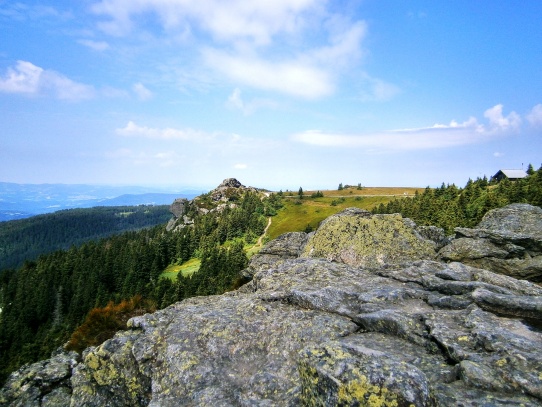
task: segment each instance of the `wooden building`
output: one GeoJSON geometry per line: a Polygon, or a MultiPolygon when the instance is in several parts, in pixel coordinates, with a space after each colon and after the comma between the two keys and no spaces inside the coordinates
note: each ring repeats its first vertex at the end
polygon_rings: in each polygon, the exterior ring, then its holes
{"type": "Polygon", "coordinates": [[[507,179],[511,181],[515,181],[519,179],[525,178],[528,174],[522,169],[501,169],[503,170],[499,170],[496,174],[492,176],[492,180],[499,181],[500,181],[506,178],[507,179]]]}

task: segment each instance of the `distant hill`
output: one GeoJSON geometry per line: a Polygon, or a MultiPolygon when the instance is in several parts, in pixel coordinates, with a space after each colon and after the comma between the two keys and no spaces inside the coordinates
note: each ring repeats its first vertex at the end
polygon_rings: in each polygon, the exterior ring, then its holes
{"type": "Polygon", "coordinates": [[[0,182],[0,221],[21,219],[40,214],[49,213],[64,209],[81,208],[88,208],[98,206],[147,205],[169,205],[175,198],[184,198],[191,199],[198,195],[199,191],[191,190],[176,191],[142,187],[122,187],[100,186],[80,184],[76,185],[58,184],[21,184],[0,182]]]}
{"type": "Polygon", "coordinates": [[[0,270],[19,267],[26,260],[34,260],[40,255],[61,249],[67,249],[73,246],[77,246],[85,242],[102,238],[130,230],[137,230],[166,223],[172,216],[169,210],[169,205],[149,206],[117,206],[71,209],[59,211],[49,214],[43,214],[24,219],[2,222],[0,224],[0,270]]]}

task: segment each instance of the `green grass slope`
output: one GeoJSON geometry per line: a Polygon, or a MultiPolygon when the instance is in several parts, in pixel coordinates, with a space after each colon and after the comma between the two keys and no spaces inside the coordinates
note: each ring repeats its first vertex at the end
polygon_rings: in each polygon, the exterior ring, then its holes
{"type": "Polygon", "coordinates": [[[267,232],[268,239],[273,239],[286,232],[301,231],[309,229],[316,229],[322,220],[349,207],[357,207],[363,209],[370,210],[382,203],[384,204],[398,197],[413,197],[416,191],[423,192],[422,188],[363,188],[359,191],[356,187],[339,190],[322,191],[324,196],[316,198],[310,196],[317,191],[305,191],[302,199],[295,193],[284,193],[284,207],[278,211],[277,215],[272,218],[272,222],[267,232]]]}

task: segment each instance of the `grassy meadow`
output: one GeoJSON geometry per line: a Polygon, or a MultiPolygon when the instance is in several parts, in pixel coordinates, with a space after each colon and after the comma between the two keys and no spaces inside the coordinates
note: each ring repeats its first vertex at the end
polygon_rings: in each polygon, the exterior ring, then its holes
{"type": "Polygon", "coordinates": [[[161,275],[161,277],[168,278],[175,281],[178,273],[182,273],[185,277],[190,276],[195,272],[197,272],[199,268],[201,263],[200,259],[194,258],[189,260],[181,265],[172,264],[167,267],[161,275]]]}
{"type": "MultiPolygon", "coordinates": [[[[256,243],[246,245],[247,254],[249,258],[260,250],[264,242],[274,239],[284,233],[296,231],[304,231],[310,228],[314,230],[324,219],[349,207],[356,207],[369,210],[382,203],[386,203],[398,197],[413,197],[416,191],[423,192],[423,188],[388,188],[384,187],[366,188],[349,187],[341,190],[331,190],[321,191],[324,197],[310,197],[318,191],[304,191],[303,199],[299,199],[297,192],[283,192],[283,198],[284,207],[279,210],[277,215],[272,217],[264,239],[260,238],[256,243]]],[[[200,259],[194,258],[180,265],[169,265],[160,276],[174,281],[179,273],[189,276],[198,271],[201,263],[200,259]]]]}
{"type": "Polygon", "coordinates": [[[398,197],[413,197],[416,191],[423,192],[423,188],[379,187],[371,188],[366,186],[358,190],[356,186],[340,190],[333,190],[321,191],[324,196],[316,198],[310,196],[318,191],[304,191],[303,199],[299,199],[297,192],[284,192],[284,207],[272,218],[272,222],[267,232],[268,239],[273,239],[287,232],[307,230],[307,226],[315,230],[322,220],[349,207],[357,207],[363,209],[370,210],[381,203],[386,203],[398,197]]]}

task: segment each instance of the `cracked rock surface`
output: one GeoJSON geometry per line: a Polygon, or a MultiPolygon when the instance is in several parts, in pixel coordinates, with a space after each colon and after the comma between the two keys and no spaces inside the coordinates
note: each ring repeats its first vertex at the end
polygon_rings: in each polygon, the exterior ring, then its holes
{"type": "MultiPolygon", "coordinates": [[[[307,250],[315,236],[299,234],[285,238],[280,244],[271,241],[261,253],[267,260],[252,258],[253,280],[238,290],[224,295],[187,299],[158,312],[130,319],[128,330],[94,348],[86,349],[80,361],[70,362],[71,375],[64,375],[58,386],[74,406],[384,406],[542,406],[542,357],[541,308],[542,289],[536,284],[456,262],[448,264],[429,259],[394,262],[371,268],[312,256],[307,250]],[[293,243],[289,251],[285,245],[286,240],[293,243]]],[[[36,396],[36,378],[28,374],[33,365],[18,371],[0,392],[0,406],[43,406],[43,394],[36,396]]],[[[408,223],[393,217],[371,230],[392,233],[408,223]]],[[[354,211],[339,216],[367,217],[354,211]]],[[[417,233],[407,228],[405,242],[417,233]]],[[[56,389],[52,383],[47,390],[51,395],[56,389]]],[[[378,247],[370,249],[378,256],[378,247]]]]}
{"type": "Polygon", "coordinates": [[[457,261],[477,267],[518,278],[542,283],[542,208],[526,204],[513,204],[505,207],[488,211],[476,228],[455,228],[456,238],[451,243],[440,250],[439,255],[444,261],[457,261]]]}

